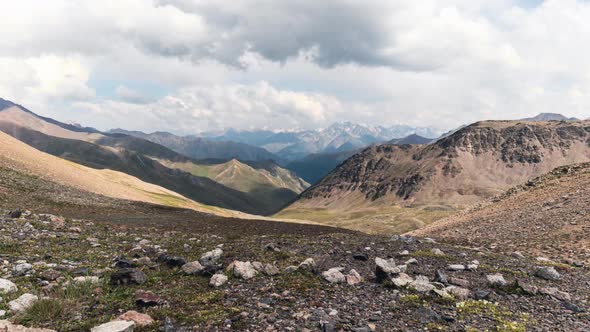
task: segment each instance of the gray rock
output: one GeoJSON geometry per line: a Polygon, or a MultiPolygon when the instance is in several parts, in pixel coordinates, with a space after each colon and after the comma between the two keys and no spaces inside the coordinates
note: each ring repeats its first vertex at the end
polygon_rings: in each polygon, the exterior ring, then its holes
{"type": "Polygon", "coordinates": [[[447,270],[452,271],[462,271],[466,269],[465,265],[457,264],[452,264],[447,267],[447,270]]]}
{"type": "Polygon", "coordinates": [[[426,293],[431,291],[435,289],[436,287],[432,284],[431,284],[429,280],[426,276],[418,275],[415,280],[411,282],[408,286],[409,288],[413,289],[418,292],[422,293],[426,293]]]}
{"type": "Polygon", "coordinates": [[[507,283],[502,274],[496,273],[498,274],[495,274],[487,275],[486,278],[488,282],[491,286],[505,286],[508,284],[507,283]]]}
{"type": "Polygon", "coordinates": [[[263,273],[269,276],[274,276],[279,274],[280,272],[278,268],[275,265],[271,264],[265,264],[262,269],[263,273]]]}
{"type": "Polygon", "coordinates": [[[537,267],[534,274],[535,276],[546,280],[555,281],[559,280],[562,276],[556,271],[554,267],[540,266],[541,267],[537,267]]]}
{"type": "Polygon", "coordinates": [[[195,275],[201,273],[204,269],[204,268],[199,261],[195,261],[184,264],[181,268],[184,273],[188,275],[195,275]]]}
{"type": "Polygon", "coordinates": [[[18,276],[22,276],[26,274],[33,269],[32,265],[28,263],[22,263],[15,265],[13,268],[13,276],[18,277],[18,276]]]}
{"type": "Polygon", "coordinates": [[[298,268],[302,270],[309,271],[313,271],[313,270],[316,266],[316,264],[313,258],[308,258],[302,262],[299,266],[298,268]]]}
{"type": "Polygon", "coordinates": [[[394,286],[398,288],[403,288],[408,286],[413,280],[410,276],[405,273],[400,273],[397,278],[392,278],[391,280],[394,286]]]}
{"type": "Polygon", "coordinates": [[[389,259],[387,260],[377,257],[375,259],[376,268],[375,273],[378,281],[382,281],[388,279],[392,276],[396,275],[400,273],[405,272],[406,266],[396,266],[394,259],[389,259]]]}
{"type": "Polygon", "coordinates": [[[341,272],[345,269],[341,267],[337,267],[339,268],[332,268],[328,270],[323,272],[322,275],[324,279],[331,283],[341,283],[346,281],[345,275],[341,272]]]}
{"type": "Polygon", "coordinates": [[[135,324],[133,321],[129,321],[117,320],[118,321],[114,321],[100,325],[95,327],[90,330],[92,332],[133,332],[134,330],[135,324]]]}
{"type": "Polygon", "coordinates": [[[252,263],[248,261],[249,262],[234,261],[234,262],[229,265],[231,266],[228,266],[228,270],[235,276],[242,279],[246,280],[254,278],[256,276],[257,272],[252,263]]]}
{"type": "Polygon", "coordinates": [[[442,271],[441,270],[437,270],[435,274],[435,278],[434,281],[437,282],[444,283],[442,284],[447,284],[448,282],[448,278],[446,274],[442,271]]]}
{"type": "Polygon", "coordinates": [[[228,281],[228,277],[225,275],[221,273],[219,273],[214,275],[213,275],[210,280],[209,285],[213,287],[219,287],[223,285],[228,281]]]}
{"type": "Polygon", "coordinates": [[[32,306],[32,305],[38,301],[38,297],[35,295],[29,293],[25,293],[16,299],[8,303],[9,310],[13,313],[18,313],[26,310],[32,306]]]}
{"type": "Polygon", "coordinates": [[[5,294],[12,293],[18,291],[18,288],[16,284],[9,280],[0,278],[0,294],[5,294]]]}
{"type": "Polygon", "coordinates": [[[223,254],[223,250],[219,248],[215,248],[214,250],[204,253],[200,259],[200,263],[204,266],[208,266],[215,265],[218,263],[221,258],[223,254]]]}
{"type": "Polygon", "coordinates": [[[561,291],[559,289],[552,287],[549,287],[545,288],[540,288],[539,293],[546,295],[551,296],[561,301],[571,301],[571,297],[569,293],[561,291]]]}
{"type": "Polygon", "coordinates": [[[284,269],[284,273],[288,274],[291,273],[292,273],[298,270],[298,267],[296,266],[288,266],[284,269]]]}
{"type": "Polygon", "coordinates": [[[452,286],[450,286],[445,288],[445,290],[456,298],[463,301],[468,299],[470,297],[471,291],[468,289],[460,287],[452,286]]]}
{"type": "Polygon", "coordinates": [[[141,285],[147,281],[147,277],[141,270],[133,268],[126,268],[124,269],[120,269],[112,274],[109,282],[113,285],[133,285],[131,284],[141,285]]]}
{"type": "Polygon", "coordinates": [[[353,269],[351,269],[347,275],[344,277],[346,277],[346,281],[348,285],[355,285],[361,283],[363,280],[362,276],[355,270],[353,269]]]}
{"type": "Polygon", "coordinates": [[[443,256],[446,254],[443,251],[437,248],[435,248],[431,250],[432,253],[437,256],[443,256]]]}

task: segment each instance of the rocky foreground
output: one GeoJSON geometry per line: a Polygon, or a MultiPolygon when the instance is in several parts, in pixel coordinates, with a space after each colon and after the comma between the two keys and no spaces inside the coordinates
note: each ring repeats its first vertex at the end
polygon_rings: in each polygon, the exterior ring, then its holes
{"type": "Polygon", "coordinates": [[[557,262],[541,257],[529,257],[517,252],[505,256],[491,249],[443,245],[428,239],[377,236],[323,229],[315,236],[302,232],[253,235],[248,233],[224,232],[222,226],[206,232],[173,227],[175,220],[168,220],[152,227],[142,227],[85,220],[72,220],[48,214],[37,214],[15,210],[0,218],[0,331],[230,331],[439,331],[590,331],[590,271],[584,262],[557,262]]]}

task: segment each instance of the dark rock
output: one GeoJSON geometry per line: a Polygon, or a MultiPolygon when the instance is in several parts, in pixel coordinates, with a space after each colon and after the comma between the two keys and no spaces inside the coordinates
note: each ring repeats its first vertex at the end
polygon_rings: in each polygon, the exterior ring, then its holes
{"type": "Polygon", "coordinates": [[[364,261],[368,261],[369,258],[367,254],[363,253],[356,253],[352,255],[355,260],[364,261]]]}
{"type": "Polygon", "coordinates": [[[172,256],[166,255],[165,254],[158,257],[157,261],[165,264],[170,267],[181,267],[186,264],[186,260],[184,258],[176,256],[172,256]]]}
{"type": "Polygon", "coordinates": [[[575,313],[581,313],[585,312],[585,310],[577,305],[568,301],[564,301],[566,302],[563,302],[563,306],[568,310],[569,310],[575,313]]]}
{"type": "Polygon", "coordinates": [[[447,276],[443,271],[439,270],[437,270],[435,274],[435,278],[434,281],[437,282],[444,284],[448,284],[448,280],[447,276]]]}
{"type": "Polygon", "coordinates": [[[478,289],[473,292],[473,295],[476,300],[480,300],[489,299],[490,295],[491,295],[491,291],[478,289]]]}
{"type": "Polygon", "coordinates": [[[77,268],[71,272],[72,275],[77,276],[88,276],[90,274],[90,270],[87,268],[77,268]]]}
{"type": "Polygon", "coordinates": [[[50,269],[43,271],[40,275],[41,279],[48,281],[54,281],[60,277],[61,275],[61,273],[57,271],[52,269],[50,269]]]}
{"type": "Polygon", "coordinates": [[[13,210],[8,213],[8,217],[16,219],[21,217],[22,215],[22,211],[19,209],[15,209],[17,210],[13,210]]]}
{"type": "Polygon", "coordinates": [[[119,268],[131,268],[136,267],[134,263],[129,260],[122,257],[120,257],[115,260],[114,267],[119,268]]]}
{"type": "Polygon", "coordinates": [[[141,270],[134,268],[123,268],[125,269],[120,269],[112,274],[109,282],[113,285],[129,285],[133,284],[140,285],[146,282],[147,277],[141,270]]]}

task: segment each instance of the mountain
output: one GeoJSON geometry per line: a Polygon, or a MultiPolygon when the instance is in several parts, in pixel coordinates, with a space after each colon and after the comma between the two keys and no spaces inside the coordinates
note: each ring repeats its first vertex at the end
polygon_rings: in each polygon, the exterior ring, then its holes
{"type": "Polygon", "coordinates": [[[352,151],[348,151],[333,153],[327,153],[311,154],[302,159],[293,161],[286,165],[286,168],[292,171],[309,183],[314,184],[330,173],[330,172],[347,159],[359,151],[357,149],[352,151]]]}
{"type": "Polygon", "coordinates": [[[428,144],[433,141],[433,139],[427,138],[421,136],[416,134],[413,134],[406,137],[400,139],[396,139],[390,140],[387,144],[405,145],[406,144],[415,145],[428,144]]]}
{"type": "Polygon", "coordinates": [[[359,220],[371,214],[385,214],[384,210],[397,209],[411,213],[403,222],[395,218],[381,218],[383,224],[386,219],[393,230],[411,230],[425,225],[436,219],[428,217],[433,213],[443,215],[442,211],[462,208],[498,194],[507,189],[559,166],[590,160],[590,121],[555,122],[485,121],[473,124],[429,145],[384,145],[370,147],[350,158],[321,181],[302,193],[296,202],[277,215],[284,218],[298,218],[324,221],[328,215],[335,220],[344,214],[349,214],[342,222],[358,228],[359,220]],[[413,213],[420,213],[423,217],[417,218],[413,213]]]}
{"type": "Polygon", "coordinates": [[[414,127],[401,125],[391,127],[373,126],[362,125],[349,122],[338,122],[325,129],[300,131],[296,132],[247,131],[229,130],[225,132],[202,133],[201,136],[210,140],[219,141],[235,141],[262,147],[286,160],[291,161],[304,158],[310,154],[344,152],[363,148],[376,143],[383,143],[395,138],[401,138],[413,134],[417,134],[429,137],[438,137],[441,132],[433,128],[414,127]]]}
{"type": "Polygon", "coordinates": [[[243,143],[238,143],[231,141],[214,141],[192,136],[179,136],[165,132],[157,132],[149,134],[137,131],[129,131],[121,129],[114,129],[108,132],[137,137],[159,144],[186,156],[196,159],[226,159],[224,160],[236,159],[246,161],[256,161],[273,160],[277,162],[281,161],[280,157],[262,148],[253,146],[243,143]]]}
{"type": "Polygon", "coordinates": [[[158,144],[137,137],[120,134],[108,134],[67,125],[54,120],[49,121],[19,106],[12,105],[0,111],[0,130],[5,132],[40,150],[93,168],[117,170],[139,178],[144,181],[164,187],[200,203],[253,214],[272,214],[289,202],[300,192],[282,187],[270,188],[267,184],[261,185],[260,191],[245,192],[219,183],[207,177],[197,176],[179,169],[167,167],[163,164],[180,163],[198,165],[198,162],[158,144]],[[269,192],[273,193],[271,201],[268,196],[269,192]]]}
{"type": "Polygon", "coordinates": [[[561,114],[555,113],[541,113],[533,117],[521,119],[521,121],[576,121],[580,119],[578,119],[573,117],[569,118],[561,114]]]}
{"type": "MultiPolygon", "coordinates": [[[[121,172],[104,169],[96,169],[83,166],[51,155],[40,151],[0,131],[0,168],[5,172],[11,173],[14,178],[18,177],[28,179],[33,182],[42,181],[49,181],[65,187],[113,198],[177,207],[189,208],[197,211],[216,214],[237,216],[239,214],[233,212],[200,204],[174,192],[159,186],[142,181],[137,178],[121,172]]],[[[61,189],[54,193],[56,199],[72,189],[61,189]]],[[[35,191],[31,191],[30,195],[36,195],[35,191]]]]}
{"type": "Polygon", "coordinates": [[[583,259],[583,252],[587,258],[590,251],[590,236],[586,228],[590,204],[590,163],[562,166],[540,177],[533,179],[473,208],[466,212],[434,223],[426,228],[412,232],[417,236],[429,236],[442,241],[467,245],[475,243],[488,247],[493,245],[506,251],[519,251],[536,256],[542,255],[560,260],[564,259],[577,260],[583,259]]]}

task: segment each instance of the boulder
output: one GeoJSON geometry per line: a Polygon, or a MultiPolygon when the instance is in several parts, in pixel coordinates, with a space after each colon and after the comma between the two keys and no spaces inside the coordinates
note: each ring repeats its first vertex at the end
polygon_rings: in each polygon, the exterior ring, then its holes
{"type": "Polygon", "coordinates": [[[331,283],[341,283],[346,281],[345,275],[341,272],[345,269],[341,267],[337,267],[339,268],[332,268],[328,270],[323,272],[322,275],[324,279],[331,283]]]}
{"type": "Polygon", "coordinates": [[[362,276],[355,270],[353,269],[351,269],[347,275],[344,277],[346,277],[346,281],[348,285],[355,285],[361,283],[363,280],[362,276]]]}
{"type": "Polygon", "coordinates": [[[452,271],[462,271],[466,269],[465,265],[457,264],[452,264],[447,267],[447,270],[452,271]]]}
{"type": "Polygon", "coordinates": [[[213,275],[210,280],[209,285],[213,287],[219,287],[223,285],[228,281],[228,277],[225,275],[221,273],[219,273],[213,275]]]}
{"type": "Polygon", "coordinates": [[[403,288],[409,285],[413,280],[410,276],[405,273],[400,273],[397,278],[392,278],[392,280],[391,280],[394,286],[398,288],[403,288]]]}
{"type": "Polygon", "coordinates": [[[55,330],[39,328],[31,328],[19,325],[15,325],[10,322],[6,320],[0,320],[0,331],[15,332],[56,332],[55,330]]]}
{"type": "Polygon", "coordinates": [[[117,320],[97,326],[91,329],[90,332],[134,332],[135,323],[132,321],[117,320]]]}
{"type": "Polygon", "coordinates": [[[415,290],[416,291],[422,293],[426,293],[431,291],[435,289],[436,287],[432,284],[431,284],[429,280],[426,276],[418,275],[415,280],[410,283],[409,283],[408,287],[415,290]]]}
{"type": "Polygon", "coordinates": [[[185,274],[190,275],[200,274],[204,269],[204,268],[199,261],[194,261],[184,264],[181,268],[182,270],[185,274]]]}
{"type": "Polygon", "coordinates": [[[172,267],[181,267],[186,264],[186,260],[184,258],[176,256],[171,256],[164,254],[165,255],[161,255],[158,257],[158,261],[166,264],[167,266],[172,267]]]}
{"type": "Polygon", "coordinates": [[[200,263],[205,266],[210,266],[218,264],[223,254],[223,250],[219,248],[217,248],[213,250],[205,253],[200,259],[200,263]]]}
{"type": "Polygon", "coordinates": [[[316,266],[316,264],[313,258],[307,258],[300,264],[298,268],[302,270],[309,271],[311,272],[316,266]]]}
{"type": "Polygon", "coordinates": [[[375,273],[378,281],[382,281],[388,279],[392,276],[396,275],[400,273],[405,272],[407,266],[396,266],[394,259],[389,259],[387,260],[377,257],[375,259],[376,268],[375,273]]]}
{"type": "Polygon", "coordinates": [[[507,283],[502,274],[497,273],[495,274],[487,275],[486,278],[488,282],[491,286],[505,286],[508,284],[507,283]]]}
{"type": "Polygon", "coordinates": [[[452,295],[456,298],[462,301],[463,301],[467,300],[470,296],[471,292],[470,290],[465,288],[453,286],[445,287],[445,291],[452,295]]]}
{"type": "Polygon", "coordinates": [[[18,276],[22,276],[26,274],[33,269],[32,265],[28,263],[22,263],[15,265],[13,268],[13,276],[18,277],[18,276]]]}
{"type": "Polygon", "coordinates": [[[109,282],[113,285],[141,285],[147,281],[147,277],[141,270],[134,268],[127,268],[123,269],[120,269],[112,274],[109,282]]]}
{"type": "Polygon", "coordinates": [[[12,313],[18,313],[26,310],[29,308],[38,301],[38,297],[35,295],[29,293],[25,293],[16,299],[8,303],[8,306],[12,313]]]}
{"type": "Polygon", "coordinates": [[[571,297],[569,293],[561,291],[558,289],[554,287],[549,287],[545,288],[540,288],[539,293],[546,295],[551,296],[561,301],[571,301],[571,297]]]}
{"type": "Polygon", "coordinates": [[[138,290],[135,294],[135,298],[136,304],[140,307],[148,307],[157,306],[165,303],[165,301],[159,296],[153,293],[148,291],[138,290]]]}
{"type": "Polygon", "coordinates": [[[274,276],[279,274],[280,272],[278,268],[275,265],[271,264],[265,264],[262,270],[263,273],[269,276],[274,276]]]}
{"type": "Polygon", "coordinates": [[[552,281],[556,281],[560,279],[561,279],[561,275],[556,271],[554,267],[542,266],[536,268],[534,275],[539,278],[552,281]]]}
{"type": "Polygon", "coordinates": [[[128,311],[118,317],[119,320],[128,321],[134,322],[137,326],[148,326],[154,323],[154,321],[152,317],[146,314],[141,313],[131,310],[133,311],[128,311]]]}
{"type": "Polygon", "coordinates": [[[9,280],[0,278],[0,294],[5,294],[12,293],[18,291],[18,288],[16,284],[9,280]]]}
{"type": "Polygon", "coordinates": [[[228,266],[228,270],[235,276],[239,278],[241,278],[245,280],[251,279],[255,277],[257,273],[256,269],[253,267],[252,263],[248,261],[249,262],[234,261],[234,262],[229,265],[231,266],[228,266]]]}

